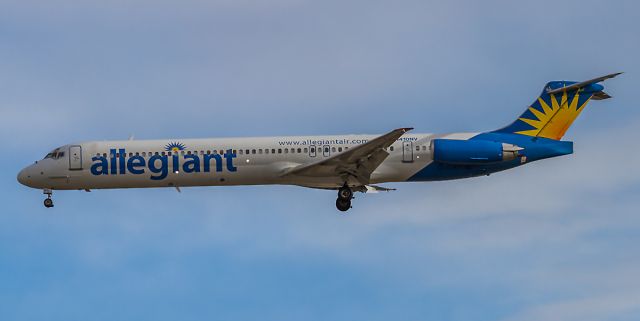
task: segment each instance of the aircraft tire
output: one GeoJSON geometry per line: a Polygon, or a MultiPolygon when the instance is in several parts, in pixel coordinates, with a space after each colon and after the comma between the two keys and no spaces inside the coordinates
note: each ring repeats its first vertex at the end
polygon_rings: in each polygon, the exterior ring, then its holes
{"type": "Polygon", "coordinates": [[[344,212],[350,209],[351,207],[351,199],[347,200],[339,198],[336,201],[336,206],[338,210],[344,212]]]}

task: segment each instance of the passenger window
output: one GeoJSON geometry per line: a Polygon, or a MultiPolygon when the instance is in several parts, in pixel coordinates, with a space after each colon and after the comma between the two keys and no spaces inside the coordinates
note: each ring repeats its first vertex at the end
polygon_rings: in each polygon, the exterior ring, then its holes
{"type": "Polygon", "coordinates": [[[281,154],[282,153],[282,149],[278,149],[278,154],[281,154]]]}
{"type": "Polygon", "coordinates": [[[288,148],[285,148],[284,151],[284,153],[288,153],[288,148]]]}
{"type": "Polygon", "coordinates": [[[324,150],[325,153],[328,153],[329,151],[329,147],[325,147],[324,150]]]}
{"type": "Polygon", "coordinates": [[[261,154],[262,154],[263,150],[262,149],[258,149],[258,153],[261,154]]]}
{"type": "Polygon", "coordinates": [[[301,153],[302,151],[301,147],[300,149],[299,147],[297,150],[298,153],[301,153]]]}
{"type": "Polygon", "coordinates": [[[256,154],[256,150],[254,148],[252,151],[252,154],[256,154]]]}
{"type": "Polygon", "coordinates": [[[390,151],[393,151],[395,149],[393,148],[395,147],[391,146],[389,147],[390,151]]]}
{"type": "Polygon", "coordinates": [[[310,149],[311,153],[315,153],[315,147],[311,147],[310,149]]]}
{"type": "Polygon", "coordinates": [[[342,147],[338,147],[338,152],[342,152],[342,147]]]}
{"type": "Polygon", "coordinates": [[[272,154],[275,154],[276,152],[275,148],[274,150],[273,148],[271,151],[272,154]]]}
{"type": "Polygon", "coordinates": [[[426,151],[426,146],[422,146],[422,150],[425,151],[426,151]]]}
{"type": "Polygon", "coordinates": [[[416,151],[420,151],[420,146],[416,146],[416,151]]]}
{"type": "Polygon", "coordinates": [[[269,154],[269,149],[265,149],[264,152],[265,150],[265,154],[269,154]]]}
{"type": "Polygon", "coordinates": [[[239,150],[239,154],[242,155],[243,155],[243,150],[239,150]]]}
{"type": "Polygon", "coordinates": [[[303,152],[304,150],[304,153],[308,153],[308,148],[304,148],[303,152]]]}
{"type": "Polygon", "coordinates": [[[336,152],[336,148],[334,147],[330,148],[332,149],[332,152],[336,152]]]}

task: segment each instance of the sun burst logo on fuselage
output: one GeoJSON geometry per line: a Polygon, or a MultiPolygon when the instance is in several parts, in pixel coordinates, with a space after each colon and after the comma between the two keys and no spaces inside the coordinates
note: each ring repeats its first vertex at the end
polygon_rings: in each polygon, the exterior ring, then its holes
{"type": "Polygon", "coordinates": [[[184,150],[185,150],[186,146],[184,144],[177,142],[171,142],[165,146],[165,150],[167,151],[174,152],[178,152],[184,150]]]}

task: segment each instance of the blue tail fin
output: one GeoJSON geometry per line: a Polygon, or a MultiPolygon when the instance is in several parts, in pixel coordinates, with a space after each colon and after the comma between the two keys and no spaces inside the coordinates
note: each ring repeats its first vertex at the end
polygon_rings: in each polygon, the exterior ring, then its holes
{"type": "Polygon", "coordinates": [[[613,78],[621,73],[617,73],[581,82],[559,81],[552,81],[547,84],[538,98],[518,119],[508,126],[493,132],[506,133],[512,133],[535,137],[542,137],[556,140],[560,140],[591,99],[598,100],[612,98],[602,90],[605,87],[597,83],[606,79],[613,78]]]}

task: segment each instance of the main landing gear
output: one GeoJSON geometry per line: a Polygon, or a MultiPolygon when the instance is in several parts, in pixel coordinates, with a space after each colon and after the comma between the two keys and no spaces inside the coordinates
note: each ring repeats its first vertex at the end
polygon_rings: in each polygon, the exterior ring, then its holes
{"type": "Polygon", "coordinates": [[[44,201],[44,205],[46,208],[50,208],[54,206],[53,203],[53,201],[51,197],[52,195],[52,190],[50,189],[44,189],[42,193],[47,195],[47,197],[44,201]]]}
{"type": "Polygon", "coordinates": [[[338,197],[336,201],[336,205],[337,209],[343,212],[349,210],[351,207],[351,201],[353,197],[353,192],[351,188],[346,184],[338,190],[338,197]]]}

